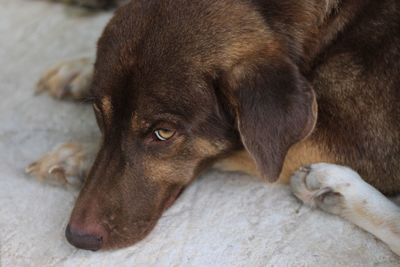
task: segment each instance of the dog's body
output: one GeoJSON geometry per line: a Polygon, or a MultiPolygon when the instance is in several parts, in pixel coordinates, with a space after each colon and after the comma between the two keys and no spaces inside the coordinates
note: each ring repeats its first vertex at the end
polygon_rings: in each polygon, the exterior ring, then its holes
{"type": "MultiPolygon", "coordinates": [[[[166,0],[161,1],[135,1],[119,9],[100,39],[92,87],[95,98],[95,111],[104,136],[102,147],[75,207],[67,233],[68,240],[76,246],[91,249],[127,245],[144,237],[152,228],[166,206],[170,205],[180,191],[205,168],[212,165],[225,170],[241,170],[264,177],[272,181],[290,182],[296,196],[329,212],[341,215],[380,238],[400,256],[400,209],[363,181],[356,173],[334,164],[349,166],[361,174],[364,180],[386,195],[400,193],[400,5],[396,0],[374,1],[342,1],[242,0],[200,1],[166,0]],[[94,211],[94,200],[111,204],[94,211]],[[126,209],[127,203],[135,203],[135,208],[126,209]],[[125,195],[123,187],[132,190],[125,195]],[[99,222],[108,217],[106,225],[99,222]],[[123,217],[115,222],[112,217],[123,217]],[[120,230],[131,226],[133,230],[120,230]],[[332,164],[315,164],[319,162],[327,162],[332,164]],[[117,174],[119,181],[112,180],[117,174]]],[[[68,83],[71,95],[79,97],[88,93],[87,78],[92,79],[91,64],[85,63],[74,67],[74,74],[85,73],[81,83],[60,71],[60,66],[43,77],[40,86],[55,95],[62,96],[68,83]]],[[[43,160],[28,168],[38,176],[46,176],[53,164],[43,160]]],[[[74,171],[61,170],[62,174],[71,175],[81,172],[81,165],[75,162],[74,171]]]]}
{"type": "MultiPolygon", "coordinates": [[[[315,162],[329,162],[349,166],[358,171],[364,179],[382,192],[389,194],[399,193],[400,187],[399,175],[400,171],[400,66],[399,62],[400,40],[399,9],[394,9],[391,2],[368,3],[363,8],[361,2],[357,4],[351,1],[342,3],[341,12],[324,19],[332,21],[330,25],[310,41],[312,48],[305,47],[299,66],[316,92],[318,105],[318,119],[316,127],[311,136],[305,141],[293,147],[288,154],[283,174],[290,175],[301,166],[315,162]],[[344,29],[338,29],[337,22],[344,29]]],[[[281,16],[296,16],[285,12],[281,16]]],[[[288,32],[290,36],[297,34],[288,32]]],[[[268,6],[262,7],[267,10],[268,6]]]]}

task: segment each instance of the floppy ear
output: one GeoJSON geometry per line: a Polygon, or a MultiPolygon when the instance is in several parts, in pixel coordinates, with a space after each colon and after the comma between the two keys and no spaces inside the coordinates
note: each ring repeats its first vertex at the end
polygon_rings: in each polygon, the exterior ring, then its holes
{"type": "Polygon", "coordinates": [[[287,60],[275,62],[259,63],[251,66],[241,65],[234,67],[227,75],[224,80],[225,86],[228,86],[228,97],[235,110],[238,130],[243,144],[255,161],[259,172],[270,181],[277,180],[281,171],[286,154],[292,145],[308,136],[315,126],[317,111],[314,91],[306,80],[300,73],[296,65],[287,60]]]}

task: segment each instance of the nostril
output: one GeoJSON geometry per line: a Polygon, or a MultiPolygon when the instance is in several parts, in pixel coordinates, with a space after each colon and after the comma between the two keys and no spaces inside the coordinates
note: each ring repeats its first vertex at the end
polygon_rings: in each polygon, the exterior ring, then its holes
{"type": "Polygon", "coordinates": [[[90,231],[71,226],[69,223],[65,231],[65,235],[68,242],[78,248],[88,250],[96,251],[100,249],[102,247],[103,243],[103,235],[100,230],[99,232],[94,231],[90,231]]]}

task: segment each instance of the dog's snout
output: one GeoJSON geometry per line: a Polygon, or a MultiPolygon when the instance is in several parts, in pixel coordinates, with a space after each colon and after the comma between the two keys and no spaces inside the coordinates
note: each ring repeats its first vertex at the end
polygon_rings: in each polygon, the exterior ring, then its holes
{"type": "Polygon", "coordinates": [[[92,229],[86,229],[82,227],[78,227],[70,224],[66,227],[65,234],[67,239],[69,243],[78,248],[88,250],[96,251],[102,248],[105,239],[107,234],[104,228],[98,225],[92,229]]]}

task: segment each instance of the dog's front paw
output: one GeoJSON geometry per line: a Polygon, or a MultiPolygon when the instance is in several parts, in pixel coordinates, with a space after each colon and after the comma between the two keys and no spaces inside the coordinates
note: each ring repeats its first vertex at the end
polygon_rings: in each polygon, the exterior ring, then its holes
{"type": "Polygon", "coordinates": [[[327,212],[339,215],[374,235],[383,241],[398,255],[400,255],[400,209],[377,190],[366,182],[354,171],[349,168],[332,164],[320,163],[304,167],[297,171],[291,178],[291,187],[294,194],[305,203],[314,207],[318,207],[327,212]]]}
{"type": "Polygon", "coordinates": [[[43,74],[37,85],[36,93],[47,92],[51,96],[57,99],[71,98],[77,100],[81,100],[88,95],[93,76],[93,64],[91,59],[87,58],[82,58],[80,59],[63,62],[51,68],[43,74]]]}
{"type": "Polygon", "coordinates": [[[305,203],[313,207],[318,207],[327,212],[334,214],[341,215],[350,209],[352,209],[358,202],[362,202],[364,198],[364,193],[369,190],[369,185],[365,183],[357,173],[349,168],[332,164],[323,163],[319,163],[300,168],[291,178],[291,187],[294,194],[305,203]]]}
{"type": "Polygon", "coordinates": [[[38,160],[30,164],[25,170],[25,172],[35,177],[40,181],[45,181],[54,184],[65,185],[69,184],[80,185],[83,181],[87,173],[88,168],[86,152],[82,145],[77,143],[66,143],[56,148],[52,151],[46,154],[38,160]]]}

